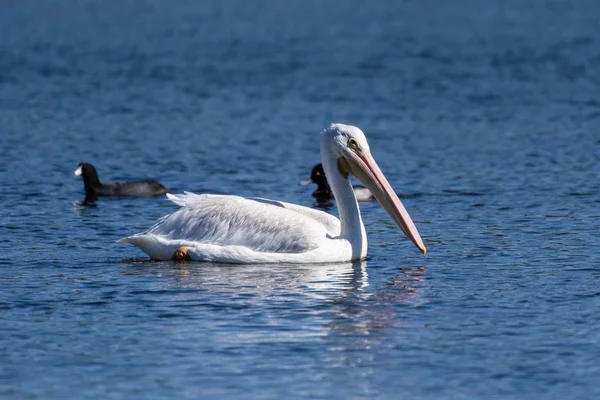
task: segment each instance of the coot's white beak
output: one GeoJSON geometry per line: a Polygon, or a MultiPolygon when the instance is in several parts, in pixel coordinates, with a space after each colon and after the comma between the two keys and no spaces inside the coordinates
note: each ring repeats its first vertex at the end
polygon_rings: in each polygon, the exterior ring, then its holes
{"type": "Polygon", "coordinates": [[[78,176],[82,175],[82,166],[79,166],[74,172],[74,176],[78,176]]]}

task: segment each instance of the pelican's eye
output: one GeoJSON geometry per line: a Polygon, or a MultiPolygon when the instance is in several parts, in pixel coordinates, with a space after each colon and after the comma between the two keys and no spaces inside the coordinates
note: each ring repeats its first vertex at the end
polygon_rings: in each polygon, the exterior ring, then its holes
{"type": "Polygon", "coordinates": [[[351,137],[348,141],[348,147],[353,150],[356,151],[361,151],[361,147],[360,146],[355,138],[351,137]]]}

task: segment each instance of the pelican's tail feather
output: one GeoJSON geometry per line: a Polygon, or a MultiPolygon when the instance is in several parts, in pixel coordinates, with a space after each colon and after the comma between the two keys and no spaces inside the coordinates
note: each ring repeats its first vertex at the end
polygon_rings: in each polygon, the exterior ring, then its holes
{"type": "Polygon", "coordinates": [[[166,195],[169,200],[178,205],[182,207],[186,204],[186,200],[184,196],[185,195],[179,195],[168,193],[166,195]]]}
{"type": "Polygon", "coordinates": [[[140,234],[123,238],[117,241],[119,243],[129,243],[134,245],[141,249],[145,253],[149,255],[152,259],[159,260],[170,260],[174,252],[180,246],[176,243],[170,244],[165,243],[165,241],[158,237],[152,234],[140,234]]]}

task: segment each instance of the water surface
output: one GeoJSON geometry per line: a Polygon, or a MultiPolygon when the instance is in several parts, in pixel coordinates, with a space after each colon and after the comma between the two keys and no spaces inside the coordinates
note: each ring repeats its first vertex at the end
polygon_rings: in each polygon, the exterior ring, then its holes
{"type": "Polygon", "coordinates": [[[0,3],[0,211],[0,396],[8,398],[307,398],[596,398],[600,393],[600,335],[599,207],[600,45],[597,33],[600,11],[593,0],[571,1],[382,1],[371,4],[358,1],[177,1],[65,1],[6,1],[0,3]],[[101,200],[94,206],[82,206],[83,184],[71,176],[80,161],[94,163],[103,181],[153,177],[172,189],[266,197],[316,207],[309,188],[297,186],[319,159],[317,134],[332,122],[356,124],[366,132],[373,153],[418,226],[429,251],[423,258],[375,202],[361,205],[370,243],[368,260],[363,263],[313,266],[238,266],[149,262],[138,249],[114,241],[146,228],[176,207],[164,198],[101,200]]]}

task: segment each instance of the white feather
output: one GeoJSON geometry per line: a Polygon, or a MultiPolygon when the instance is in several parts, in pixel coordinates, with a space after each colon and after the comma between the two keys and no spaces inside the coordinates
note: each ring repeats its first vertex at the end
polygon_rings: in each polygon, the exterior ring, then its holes
{"type": "Polygon", "coordinates": [[[134,244],[155,259],[168,260],[179,246],[186,246],[192,258],[209,261],[230,262],[281,262],[287,260],[294,261],[299,260],[298,254],[305,254],[318,249],[326,239],[338,236],[340,232],[340,221],[335,217],[324,212],[293,204],[265,199],[223,195],[197,194],[186,192],[181,195],[166,194],[168,198],[181,207],[178,211],[164,217],[147,231],[119,241],[134,244]]]}

